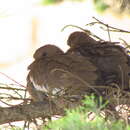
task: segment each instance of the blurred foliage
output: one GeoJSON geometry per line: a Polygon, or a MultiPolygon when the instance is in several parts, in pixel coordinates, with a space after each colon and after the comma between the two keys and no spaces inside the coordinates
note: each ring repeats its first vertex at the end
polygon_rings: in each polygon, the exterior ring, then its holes
{"type": "MultiPolygon", "coordinates": [[[[50,122],[47,126],[43,127],[43,130],[130,130],[130,126],[126,126],[122,121],[118,120],[116,120],[108,121],[103,118],[100,113],[102,108],[103,108],[107,105],[105,103],[102,107],[102,104],[100,107],[96,107],[98,106],[95,101],[95,97],[93,96],[87,96],[85,100],[83,101],[84,105],[83,107],[79,106],[81,107],[71,110],[67,110],[66,112],[66,116],[63,117],[57,120],[50,122]],[[90,117],[94,114],[94,118],[92,117],[90,117]],[[92,113],[93,111],[93,114],[92,113]]],[[[100,102],[102,103],[102,101],[100,98],[100,102]]]]}
{"type": "Polygon", "coordinates": [[[130,0],[93,0],[93,3],[95,7],[96,11],[100,12],[98,13],[103,13],[103,12],[107,10],[105,9],[108,9],[113,12],[119,14],[123,12],[124,12],[129,15],[130,11],[130,0]]]}
{"type": "Polygon", "coordinates": [[[64,1],[62,0],[41,0],[41,4],[44,5],[46,5],[58,3],[64,1]]]}
{"type": "Polygon", "coordinates": [[[64,1],[70,1],[74,2],[77,1],[78,2],[83,1],[85,0],[41,0],[41,4],[44,5],[56,4],[64,1]]]}
{"type": "MultiPolygon", "coordinates": [[[[108,9],[112,11],[113,12],[118,12],[116,13],[120,12],[118,13],[125,11],[125,10],[129,12],[130,4],[130,0],[92,0],[95,8],[97,12],[102,13],[103,13],[108,9]]],[[[69,1],[72,2],[77,2],[88,1],[86,0],[40,0],[40,4],[43,5],[59,4],[58,3],[69,1]]]]}
{"type": "Polygon", "coordinates": [[[101,13],[105,11],[105,10],[109,8],[109,6],[110,5],[106,4],[104,0],[93,0],[94,4],[96,10],[101,13]]]}

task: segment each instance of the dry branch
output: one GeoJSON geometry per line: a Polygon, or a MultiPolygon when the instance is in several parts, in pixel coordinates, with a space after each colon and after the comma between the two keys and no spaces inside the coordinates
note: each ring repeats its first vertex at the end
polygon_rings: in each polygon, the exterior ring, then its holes
{"type": "Polygon", "coordinates": [[[46,117],[54,114],[58,114],[61,112],[57,110],[55,105],[53,104],[52,103],[51,107],[53,111],[53,113],[50,112],[50,109],[47,109],[50,107],[48,102],[36,102],[34,103],[27,104],[21,105],[17,105],[12,107],[0,108],[0,124],[11,123],[9,122],[20,121],[30,121],[35,118],[42,117],[46,117]]]}

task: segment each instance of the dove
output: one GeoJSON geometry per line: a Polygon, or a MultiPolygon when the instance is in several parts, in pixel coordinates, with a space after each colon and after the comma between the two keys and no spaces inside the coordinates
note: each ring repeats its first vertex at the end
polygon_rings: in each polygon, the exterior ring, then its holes
{"type": "Polygon", "coordinates": [[[36,51],[33,56],[34,57],[34,61],[28,66],[29,71],[27,79],[27,85],[29,93],[30,91],[30,95],[32,94],[31,90],[34,89],[37,91],[42,92],[46,95],[57,96],[73,96],[78,95],[80,96],[86,93],[86,91],[92,89],[90,90],[96,91],[93,87],[94,84],[95,86],[95,81],[97,80],[97,76],[96,71],[97,67],[92,64],[86,57],[80,56],[80,55],[76,57],[73,55],[69,55],[64,53],[61,49],[54,45],[48,44],[44,46],[43,46],[36,50],[36,51]]]}
{"type": "Polygon", "coordinates": [[[87,43],[89,44],[93,44],[93,45],[97,44],[97,41],[89,36],[89,35],[84,32],[79,31],[75,31],[77,32],[73,32],[72,35],[71,33],[67,41],[67,43],[70,47],[74,48],[73,47],[75,48],[81,45],[83,45],[87,43]]]}
{"type": "Polygon", "coordinates": [[[29,74],[27,77],[27,90],[29,93],[33,102],[39,102],[48,101],[48,97],[47,96],[44,92],[40,91],[37,90],[34,86],[34,85],[30,80],[29,74]]]}
{"type": "Polygon", "coordinates": [[[124,48],[120,46],[115,44],[115,42],[110,42],[106,41],[102,42],[101,41],[97,41],[92,38],[84,32],[77,31],[72,33],[71,33],[69,37],[68,38],[67,43],[70,47],[70,48],[66,53],[68,54],[73,53],[77,54],[77,53],[83,56],[88,58],[89,56],[89,60],[98,68],[97,71],[98,76],[97,85],[109,85],[113,83],[114,83],[120,86],[121,89],[129,89],[129,78],[128,73],[129,75],[130,69],[128,64],[129,60],[128,61],[129,57],[126,53],[124,48]]]}
{"type": "MultiPolygon", "coordinates": [[[[45,93],[43,92],[45,91],[39,91],[39,86],[37,89],[37,85],[33,84],[33,82],[31,82],[30,75],[31,74],[28,74],[27,79],[27,89],[28,91],[31,96],[32,100],[36,102],[37,101],[43,101],[47,100],[47,97],[45,93]]],[[[46,56],[46,52],[44,53],[42,53],[42,47],[40,47],[35,53],[33,56],[34,59],[37,60],[41,58],[42,57],[46,56]]],[[[63,54],[63,51],[58,48],[54,46],[51,46],[51,49],[54,50],[49,52],[50,56],[56,53],[57,54],[63,54]]],[[[48,53],[48,48],[50,47],[46,47],[45,51],[46,50],[48,53]]],[[[28,65],[28,70],[30,70],[30,68],[28,65]]]]}

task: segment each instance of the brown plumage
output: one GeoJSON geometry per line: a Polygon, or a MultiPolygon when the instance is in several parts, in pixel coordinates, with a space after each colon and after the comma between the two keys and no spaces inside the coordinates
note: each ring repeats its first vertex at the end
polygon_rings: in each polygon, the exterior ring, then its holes
{"type": "Polygon", "coordinates": [[[129,78],[128,74],[130,71],[130,69],[128,63],[129,56],[125,53],[125,49],[122,47],[118,45],[116,45],[111,42],[103,42],[97,41],[91,38],[90,36],[83,32],[75,32],[71,34],[70,33],[69,39],[68,37],[67,43],[70,47],[70,48],[67,53],[68,54],[73,53],[77,53],[83,56],[88,58],[89,56],[89,60],[98,68],[97,71],[98,76],[97,85],[108,85],[112,83],[116,83],[117,84],[123,89],[129,89],[129,78]]]}
{"type": "Polygon", "coordinates": [[[58,95],[60,96],[67,95],[71,96],[76,95],[82,95],[86,91],[89,89],[93,89],[92,86],[95,85],[95,81],[97,80],[96,68],[90,61],[85,58],[81,56],[77,56],[64,54],[62,50],[57,47],[53,45],[47,45],[40,48],[34,53],[34,57],[35,59],[34,61],[28,68],[30,71],[27,79],[29,92],[32,88],[35,88],[36,90],[44,92],[47,95],[58,95]]]}
{"type": "Polygon", "coordinates": [[[83,45],[87,43],[88,44],[93,45],[97,44],[97,41],[95,40],[85,33],[84,32],[76,31],[77,32],[73,32],[72,35],[71,33],[67,41],[67,43],[72,49],[74,47],[75,48],[81,45],[83,45]]]}
{"type": "Polygon", "coordinates": [[[48,99],[47,95],[43,92],[36,89],[34,85],[31,81],[30,79],[30,75],[28,75],[27,78],[27,90],[29,93],[31,97],[32,101],[36,102],[39,101],[43,101],[48,100],[48,99]]]}

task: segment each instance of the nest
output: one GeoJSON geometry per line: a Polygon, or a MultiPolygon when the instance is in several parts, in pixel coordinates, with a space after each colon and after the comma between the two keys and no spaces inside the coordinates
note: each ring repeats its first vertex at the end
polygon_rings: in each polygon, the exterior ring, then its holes
{"type": "MultiPolygon", "coordinates": [[[[112,42],[111,39],[111,32],[116,32],[125,33],[129,34],[130,32],[125,30],[116,28],[108,25],[99,20],[94,17],[93,18],[95,21],[88,24],[85,26],[89,26],[100,25],[100,28],[107,32],[108,34],[109,41],[106,41],[101,38],[93,33],[89,30],[84,28],[73,25],[68,25],[63,28],[63,30],[68,27],[73,27],[77,28],[81,30],[91,37],[97,40],[97,45],[95,46],[91,45],[93,46],[86,51],[88,51],[91,49],[95,49],[100,56],[100,52],[97,51],[103,48],[105,50],[101,52],[101,55],[105,56],[104,55],[106,50],[107,52],[107,48],[110,48],[110,50],[108,50],[108,53],[114,53],[111,51],[115,48],[124,55],[122,55],[122,58],[122,59],[127,57],[128,63],[127,61],[126,65],[128,68],[128,85],[127,89],[123,89],[125,88],[124,84],[116,82],[111,83],[106,85],[105,84],[102,86],[94,86],[94,89],[97,91],[92,90],[87,92],[87,95],[91,95],[94,92],[97,97],[101,96],[102,97],[104,101],[108,101],[109,102],[108,109],[113,113],[117,112],[115,116],[115,118],[118,114],[118,118],[121,117],[129,122],[130,110],[130,99],[129,101],[130,95],[130,88],[129,79],[130,63],[129,49],[130,49],[129,45],[125,40],[121,39],[119,39],[123,42],[112,42]],[[106,44],[105,45],[101,43],[108,43],[106,44]],[[125,114],[125,118],[124,116],[125,114]]],[[[122,82],[124,81],[125,83],[125,77],[122,76],[124,75],[120,75],[122,82]]],[[[121,72],[123,72],[126,68],[124,67],[120,67],[121,72]]],[[[88,39],[90,43],[94,41],[90,39],[89,39],[88,39]]],[[[121,64],[125,64],[123,60],[121,64]]],[[[118,58],[118,53],[117,52],[117,57],[115,58],[118,58]]],[[[116,52],[115,50],[115,54],[116,56],[116,52]]],[[[121,56],[121,55],[119,55],[120,58],[121,56]]],[[[96,52],[91,52],[94,53],[96,52]]]]}
{"type": "MultiPolygon", "coordinates": [[[[129,122],[130,104],[130,91],[129,87],[130,85],[129,83],[128,88],[124,89],[123,84],[116,82],[112,83],[111,81],[111,83],[106,85],[105,84],[101,85],[93,86],[92,85],[93,89],[91,89],[91,85],[89,91],[82,95],[90,95],[93,93],[94,93],[97,99],[101,96],[103,98],[103,102],[109,101],[107,102],[109,102],[105,109],[104,110],[107,116],[108,115],[115,115],[113,116],[118,118],[116,119],[123,118],[127,123],[129,122]]],[[[97,40],[98,40],[97,45],[92,47],[92,49],[95,48],[97,49],[97,52],[100,56],[100,52],[98,52],[98,49],[100,50],[100,49],[104,48],[104,44],[101,43],[107,43],[108,49],[109,47],[111,48],[106,51],[108,51],[116,47],[117,47],[118,52],[123,54],[124,57],[122,59],[127,57],[128,59],[128,64],[127,62],[128,69],[130,65],[129,52],[129,47],[128,43],[124,40],[120,39],[123,41],[121,46],[120,43],[121,42],[113,42],[111,41],[110,32],[130,33],[129,31],[124,31],[126,30],[116,28],[108,25],[95,18],[94,19],[95,21],[88,24],[85,26],[92,26],[97,25],[95,24],[101,25],[102,29],[104,30],[108,33],[109,41],[106,41],[101,38],[90,31],[91,30],[86,29],[73,25],[69,25],[65,26],[62,30],[63,30],[67,27],[75,27],[81,30],[91,37],[92,37],[97,40]],[[117,45],[117,44],[119,44],[118,48],[117,45]]],[[[18,89],[19,88],[14,88],[14,84],[13,86],[2,84],[1,85],[0,89],[5,89],[7,90],[6,93],[2,93],[0,96],[0,102],[9,107],[14,107],[14,101],[20,101],[20,103],[19,105],[29,104],[31,101],[31,99],[26,96],[27,91],[23,85],[21,85],[14,80],[13,80],[18,86],[22,86],[22,88],[18,89]],[[9,90],[14,92],[16,94],[8,93],[9,90]],[[11,104],[8,103],[11,102],[11,104]],[[25,94],[20,94],[23,93],[25,94]]],[[[81,100],[84,98],[79,97],[79,99],[76,99],[73,97],[68,98],[70,97],[64,98],[66,97],[62,98],[53,98],[53,100],[52,100],[60,109],[69,108],[74,108],[79,105],[82,105],[81,100]]],[[[1,74],[12,80],[12,78],[11,78],[6,75],[2,73],[1,74]]],[[[118,76],[122,78],[122,81],[124,81],[125,76],[124,78],[122,75],[118,76]]],[[[121,68],[121,72],[123,72],[125,68],[121,68]]],[[[81,82],[83,82],[85,83],[86,81],[81,80],[81,82]]],[[[102,52],[105,53],[105,51],[102,52]]],[[[49,100],[48,103],[50,103],[49,100]]],[[[91,52],[94,53],[96,52],[91,52]]]]}

